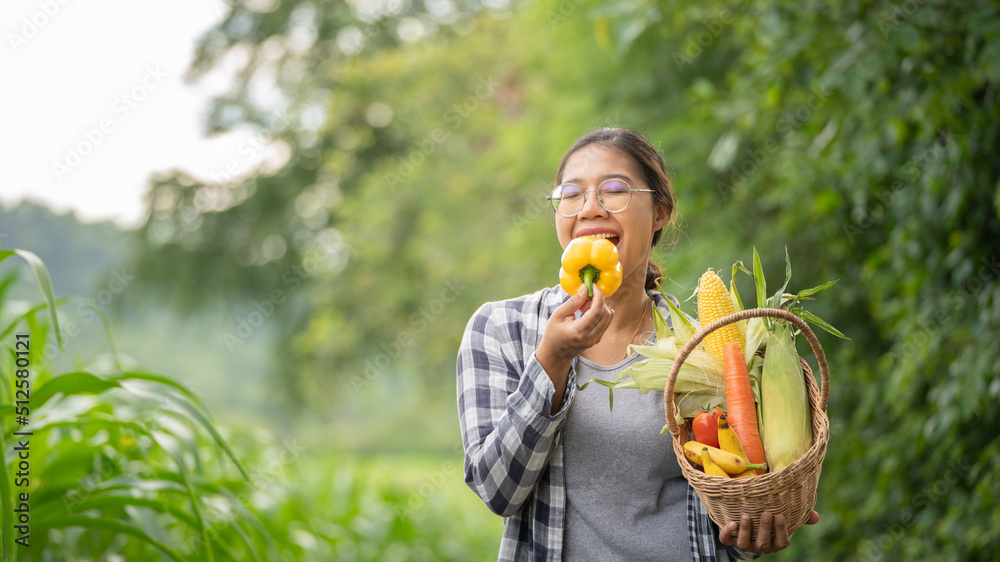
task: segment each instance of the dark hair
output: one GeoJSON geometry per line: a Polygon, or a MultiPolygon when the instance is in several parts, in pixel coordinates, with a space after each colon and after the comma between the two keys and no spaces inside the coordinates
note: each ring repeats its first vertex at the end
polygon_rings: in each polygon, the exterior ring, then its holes
{"type": "MultiPolygon", "coordinates": [[[[642,135],[629,129],[619,128],[601,128],[578,139],[566,152],[557,171],[556,184],[561,183],[564,169],[570,157],[578,150],[591,144],[597,144],[619,150],[631,157],[638,167],[643,180],[653,191],[654,202],[668,207],[668,225],[671,224],[676,213],[676,202],[671,182],[662,157],[657,149],[642,135]]],[[[647,269],[645,286],[647,290],[656,288],[656,282],[662,275],[661,269],[650,260],[647,269]]],[[[654,233],[651,248],[656,246],[662,236],[662,228],[654,233]]]]}

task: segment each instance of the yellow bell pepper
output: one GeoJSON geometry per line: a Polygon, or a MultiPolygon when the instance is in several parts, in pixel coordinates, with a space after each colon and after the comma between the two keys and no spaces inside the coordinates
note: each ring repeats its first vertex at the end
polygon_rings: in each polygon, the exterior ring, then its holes
{"type": "Polygon", "coordinates": [[[584,236],[572,240],[566,247],[561,259],[560,282],[563,289],[570,295],[576,294],[582,284],[586,284],[588,289],[588,298],[593,298],[593,286],[595,282],[607,298],[613,295],[622,283],[622,270],[617,250],[613,243],[606,239],[589,236],[584,236]]]}

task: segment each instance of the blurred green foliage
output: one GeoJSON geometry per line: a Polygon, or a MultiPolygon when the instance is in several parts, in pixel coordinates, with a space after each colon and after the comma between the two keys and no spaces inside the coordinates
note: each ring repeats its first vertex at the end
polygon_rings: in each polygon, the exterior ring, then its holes
{"type": "Polygon", "coordinates": [[[140,233],[135,269],[190,308],[219,295],[234,296],[243,316],[281,290],[288,300],[272,304],[284,337],[276,348],[290,402],[321,410],[377,391],[375,400],[393,404],[395,388],[424,384],[427,394],[450,402],[455,352],[466,320],[477,305],[554,285],[559,250],[543,198],[562,153],[576,137],[600,125],[635,127],[659,145],[673,172],[682,217],[676,244],[656,252],[678,294],[687,293],[705,267],[725,268],[758,246],[769,278],[781,278],[784,246],[797,266],[792,291],[840,278],[816,305],[816,313],[854,338],[851,345],[826,337],[833,375],[829,411],[833,427],[820,493],[821,524],[796,534],[790,549],[774,558],[986,560],[996,549],[1000,399],[1000,156],[1000,15],[989,1],[671,2],[562,0],[501,10],[446,2],[328,4],[280,0],[272,11],[259,12],[241,4],[202,42],[193,75],[200,76],[229,56],[242,63],[232,91],[218,100],[208,125],[212,131],[253,124],[286,151],[282,165],[217,185],[179,173],[158,179],[150,192],[151,217],[140,233]]]}
{"type": "MultiPolygon", "coordinates": [[[[489,558],[498,550],[501,521],[478,506],[461,481],[461,454],[457,448],[444,454],[373,457],[311,449],[296,438],[282,439],[252,423],[228,428],[213,421],[202,401],[184,386],[167,377],[151,372],[124,370],[109,335],[110,353],[91,357],[83,369],[67,372],[53,371],[52,333],[60,329],[51,314],[67,299],[54,300],[44,264],[33,254],[16,250],[18,256],[30,262],[46,301],[41,306],[9,297],[17,281],[16,271],[7,271],[0,283],[0,375],[5,382],[0,388],[0,545],[3,561],[94,559],[99,560],[471,560],[489,558]]],[[[16,251],[0,250],[0,262],[16,251]]]]}

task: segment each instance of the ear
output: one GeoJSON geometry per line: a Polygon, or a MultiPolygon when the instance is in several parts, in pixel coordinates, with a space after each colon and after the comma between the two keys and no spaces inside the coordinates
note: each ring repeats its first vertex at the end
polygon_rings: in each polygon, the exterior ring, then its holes
{"type": "Polygon", "coordinates": [[[663,228],[668,222],[671,214],[670,209],[666,204],[659,204],[655,206],[654,215],[653,227],[652,231],[655,232],[663,228]]]}

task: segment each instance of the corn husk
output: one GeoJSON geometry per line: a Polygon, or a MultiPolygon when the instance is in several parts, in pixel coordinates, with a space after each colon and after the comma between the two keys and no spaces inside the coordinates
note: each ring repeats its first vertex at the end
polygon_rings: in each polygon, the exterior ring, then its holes
{"type": "MultiPolygon", "coordinates": [[[[721,362],[700,348],[696,348],[682,364],[675,383],[678,423],[682,423],[684,417],[692,417],[704,409],[719,406],[725,406],[725,387],[721,362]]],[[[647,358],[634,364],[624,370],[611,381],[593,380],[608,387],[612,391],[620,389],[636,389],[642,394],[652,391],[663,391],[678,352],[678,340],[676,336],[669,336],[647,346],[632,345],[632,349],[647,358]]]]}
{"type": "Polygon", "coordinates": [[[746,339],[746,343],[744,353],[746,363],[750,365],[753,356],[767,340],[770,335],[764,318],[752,318],[747,322],[746,339]]]}
{"type": "Polygon", "coordinates": [[[774,331],[768,339],[761,378],[761,436],[768,464],[772,472],[778,471],[800,458],[812,446],[811,416],[803,373],[790,328],[785,322],[775,322],[774,331]]]}

